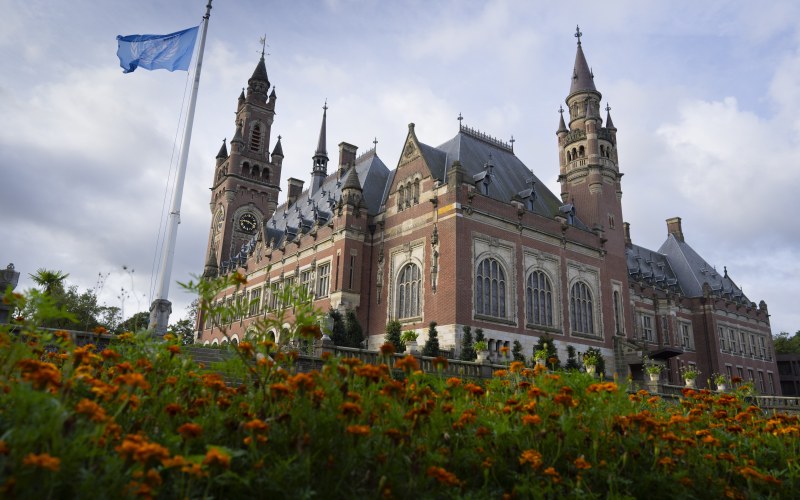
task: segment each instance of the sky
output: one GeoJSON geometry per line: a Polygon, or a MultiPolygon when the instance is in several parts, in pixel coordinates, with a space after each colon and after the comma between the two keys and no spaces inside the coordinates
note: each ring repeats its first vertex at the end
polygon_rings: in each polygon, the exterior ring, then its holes
{"type": "MultiPolygon", "coordinates": [[[[396,166],[409,123],[414,122],[418,140],[435,147],[457,134],[459,112],[465,124],[506,141],[513,135],[516,155],[558,194],[557,112],[567,96],[575,55],[575,26],[580,25],[584,52],[617,129],[624,213],[635,243],[656,250],[666,240],[666,218],[681,216],[686,241],[718,271],[724,267],[752,301],[768,303],[773,333],[800,331],[800,309],[795,305],[800,277],[800,202],[800,1],[581,1],[563,2],[432,0],[216,1],[211,14],[186,177],[170,295],[174,320],[183,316],[192,297],[176,284],[202,273],[211,217],[209,206],[214,159],[223,139],[233,136],[236,101],[261,56],[260,37],[266,35],[267,70],[278,97],[270,147],[280,133],[285,154],[282,187],[289,176],[309,181],[323,105],[328,100],[328,153],[335,164],[339,142],[350,142],[366,152],[377,139],[377,153],[389,168],[396,166]]],[[[171,194],[170,174],[176,165],[189,72],[139,71],[123,75],[116,54],[116,35],[174,32],[200,23],[207,0],[124,0],[88,1],[0,0],[0,268],[12,262],[21,275],[18,291],[34,286],[28,275],[43,267],[69,273],[68,283],[96,291],[103,304],[123,308],[124,317],[148,309],[155,289],[156,249],[164,204],[171,194]]]]}

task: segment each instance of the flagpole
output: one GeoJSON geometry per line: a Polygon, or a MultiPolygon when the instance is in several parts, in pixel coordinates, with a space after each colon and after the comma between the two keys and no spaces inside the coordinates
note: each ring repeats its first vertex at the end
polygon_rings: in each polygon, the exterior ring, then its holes
{"type": "Polygon", "coordinates": [[[166,333],[171,312],[171,303],[168,299],[178,226],[180,222],[180,210],[192,130],[207,30],[211,9],[212,0],[208,0],[203,21],[199,50],[196,62],[195,72],[183,139],[179,164],[174,190],[172,204],[167,223],[167,236],[163,252],[156,297],[150,307],[150,323],[149,327],[157,338],[163,337],[166,333]]]}

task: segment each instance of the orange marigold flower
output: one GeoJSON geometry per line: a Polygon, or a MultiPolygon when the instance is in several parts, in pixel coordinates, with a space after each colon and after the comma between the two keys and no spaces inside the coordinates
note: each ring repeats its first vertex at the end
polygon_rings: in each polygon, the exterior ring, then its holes
{"type": "Polygon", "coordinates": [[[457,476],[454,474],[441,467],[434,466],[430,466],[427,470],[426,474],[430,477],[445,485],[450,486],[459,486],[461,483],[457,476]]]}
{"type": "Polygon", "coordinates": [[[559,394],[553,397],[554,402],[563,406],[566,408],[572,407],[576,407],[578,405],[578,401],[573,399],[570,395],[566,394],[559,394]]]}
{"type": "Polygon", "coordinates": [[[535,415],[525,415],[522,417],[522,421],[523,425],[536,425],[540,424],[542,420],[541,421],[541,416],[533,414],[535,415]]]}
{"type": "Polygon", "coordinates": [[[452,378],[448,378],[446,382],[447,386],[452,388],[460,386],[462,384],[462,380],[456,377],[450,377],[452,378]]]}
{"type": "Polygon", "coordinates": [[[150,442],[144,437],[138,434],[129,434],[124,439],[122,443],[114,449],[122,456],[141,463],[145,463],[152,458],[160,461],[169,457],[169,450],[163,446],[157,443],[150,442]]]}
{"type": "Polygon", "coordinates": [[[416,358],[412,355],[408,355],[403,358],[397,361],[395,364],[396,367],[405,371],[408,373],[419,369],[419,364],[416,358]]]}
{"type": "Polygon", "coordinates": [[[380,346],[380,351],[381,355],[385,356],[389,356],[395,353],[396,351],[395,347],[392,343],[388,342],[387,342],[380,346]]]}
{"type": "Polygon", "coordinates": [[[165,412],[171,416],[174,416],[178,414],[182,411],[182,409],[180,405],[175,403],[168,403],[165,408],[165,412]]]}
{"type": "Polygon", "coordinates": [[[509,374],[508,373],[506,370],[502,369],[494,371],[493,376],[494,377],[500,378],[505,377],[509,374]]]}
{"type": "Polygon", "coordinates": [[[380,380],[384,374],[384,370],[379,366],[368,364],[362,366],[354,367],[353,370],[356,375],[363,377],[372,381],[376,382],[380,380]]]}
{"type": "Polygon", "coordinates": [[[229,455],[218,448],[212,447],[206,454],[202,464],[211,466],[218,465],[223,468],[229,468],[231,459],[230,455],[229,455]]]}
{"type": "Polygon", "coordinates": [[[362,414],[362,408],[358,404],[350,402],[344,402],[339,408],[344,416],[357,416],[362,414]]]}
{"type": "Polygon", "coordinates": [[[115,380],[117,383],[130,386],[133,388],[139,387],[143,390],[149,390],[151,386],[146,380],[142,374],[137,372],[127,373],[118,376],[115,380]]]}
{"type": "Polygon", "coordinates": [[[434,369],[439,370],[446,370],[448,367],[448,360],[445,358],[441,356],[436,356],[432,361],[432,362],[434,369]]]}
{"type": "Polygon", "coordinates": [[[538,398],[542,396],[547,396],[547,395],[543,390],[538,387],[534,386],[529,389],[527,393],[529,398],[538,398]]]}
{"type": "Polygon", "coordinates": [[[352,368],[358,366],[362,364],[361,360],[357,358],[345,358],[340,360],[340,364],[341,363],[352,368]]]}
{"type": "Polygon", "coordinates": [[[464,387],[466,390],[476,396],[482,396],[485,392],[485,390],[481,387],[477,385],[472,383],[467,383],[464,387]]]}
{"type": "Polygon", "coordinates": [[[550,476],[551,480],[555,483],[560,483],[561,479],[560,474],[556,471],[554,467],[550,466],[552,467],[547,467],[543,472],[544,474],[550,476]]]}
{"type": "Polygon", "coordinates": [[[502,346],[500,349],[500,353],[504,355],[507,355],[510,350],[509,347],[505,346],[502,346]]]}
{"type": "Polygon", "coordinates": [[[261,420],[256,418],[244,424],[244,428],[248,430],[252,430],[258,432],[263,432],[269,430],[269,425],[261,420]]]}
{"type": "Polygon", "coordinates": [[[300,327],[298,331],[298,335],[302,338],[311,339],[320,339],[322,336],[322,332],[320,326],[316,324],[311,325],[304,325],[300,327]]]}
{"type": "Polygon", "coordinates": [[[203,428],[199,425],[194,423],[189,422],[182,425],[176,431],[185,439],[190,439],[195,438],[201,436],[203,432],[203,428]]]}
{"type": "Polygon", "coordinates": [[[102,357],[109,361],[115,361],[121,357],[121,354],[120,354],[115,351],[111,349],[105,349],[100,353],[102,357]]]}
{"type": "Polygon", "coordinates": [[[84,398],[76,406],[76,412],[78,413],[87,415],[92,422],[102,422],[106,420],[107,416],[105,410],[98,404],[88,399],[84,398]]]}
{"type": "Polygon", "coordinates": [[[288,378],[288,382],[291,387],[295,389],[300,389],[309,390],[313,389],[315,385],[314,376],[310,373],[298,373],[288,378]]]}
{"type": "Polygon", "coordinates": [[[521,372],[525,367],[524,363],[520,361],[515,361],[511,363],[509,368],[510,372],[515,373],[521,372]]]}
{"type": "Polygon", "coordinates": [[[275,383],[270,385],[270,390],[273,396],[277,397],[280,396],[285,396],[290,394],[291,390],[288,385],[281,383],[275,383]]]}
{"type": "Polygon", "coordinates": [[[542,454],[535,450],[530,449],[522,452],[520,456],[519,461],[520,465],[529,464],[532,469],[538,469],[543,464],[542,458],[542,454]]]}
{"type": "Polygon", "coordinates": [[[667,456],[668,457],[662,457],[656,462],[660,465],[668,467],[670,466],[674,466],[675,462],[672,458],[667,456]]]}
{"type": "Polygon", "coordinates": [[[243,341],[238,344],[238,349],[246,355],[250,355],[253,353],[254,347],[252,343],[247,341],[243,341]]]}
{"type": "Polygon", "coordinates": [[[358,436],[359,435],[366,435],[370,434],[370,427],[367,425],[351,425],[346,428],[346,433],[358,436]]]}
{"type": "Polygon", "coordinates": [[[244,275],[237,271],[238,272],[234,273],[231,277],[231,281],[236,284],[239,285],[243,285],[247,284],[247,279],[244,275]]]}
{"type": "Polygon", "coordinates": [[[101,326],[98,326],[93,329],[93,331],[94,333],[99,334],[104,334],[108,333],[108,331],[105,327],[101,326]]]}
{"type": "Polygon", "coordinates": [[[169,345],[167,348],[168,351],[173,355],[181,354],[180,353],[181,351],[179,346],[175,345],[169,345]]]}
{"type": "Polygon", "coordinates": [[[21,370],[24,380],[32,382],[35,388],[58,387],[61,385],[61,373],[57,367],[53,364],[48,362],[44,362],[32,359],[23,359],[16,364],[21,370]]]}
{"type": "Polygon", "coordinates": [[[60,468],[61,459],[57,457],[54,457],[47,453],[38,454],[30,453],[23,458],[23,465],[27,465],[49,470],[55,472],[57,472],[60,468]]]}
{"type": "Polygon", "coordinates": [[[591,464],[587,461],[585,459],[583,455],[579,457],[574,461],[575,466],[580,470],[587,470],[592,468],[591,464]]]}

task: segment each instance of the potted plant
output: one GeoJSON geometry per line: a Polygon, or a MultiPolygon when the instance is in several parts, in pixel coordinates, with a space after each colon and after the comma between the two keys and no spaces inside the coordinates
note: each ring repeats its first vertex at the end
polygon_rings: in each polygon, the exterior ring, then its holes
{"type": "Polygon", "coordinates": [[[727,385],[728,381],[726,376],[722,374],[717,373],[712,375],[712,379],[717,388],[718,391],[723,392],[727,391],[727,385]]]}
{"type": "Polygon", "coordinates": [[[534,351],[534,359],[537,365],[545,365],[548,355],[548,346],[546,341],[540,349],[534,351]]]}
{"type": "Polygon", "coordinates": [[[487,340],[481,340],[476,342],[472,345],[477,355],[477,362],[482,363],[487,360],[489,356],[488,345],[487,340]]]}
{"type": "Polygon", "coordinates": [[[594,352],[588,352],[583,355],[583,363],[587,373],[591,375],[595,375],[597,365],[599,360],[598,355],[594,352]]]}
{"type": "Polygon", "coordinates": [[[663,366],[654,362],[651,358],[645,358],[644,365],[644,370],[648,373],[649,377],[652,382],[656,382],[659,380],[660,374],[663,369],[663,366]]]}
{"type": "Polygon", "coordinates": [[[696,380],[700,373],[700,372],[695,365],[687,365],[689,366],[684,366],[680,369],[683,379],[684,377],[686,387],[694,388],[696,380]]]}
{"type": "Polygon", "coordinates": [[[402,332],[401,339],[410,353],[417,353],[418,351],[417,338],[418,340],[419,333],[409,330],[402,332]]]}

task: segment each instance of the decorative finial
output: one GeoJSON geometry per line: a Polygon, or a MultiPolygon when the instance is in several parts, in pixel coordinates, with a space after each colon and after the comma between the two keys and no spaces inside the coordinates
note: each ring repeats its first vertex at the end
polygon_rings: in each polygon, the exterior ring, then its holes
{"type": "Polygon", "coordinates": [[[457,119],[459,122],[459,128],[461,128],[462,124],[463,118],[462,114],[459,112],[457,119]]]}
{"type": "Polygon", "coordinates": [[[282,138],[282,136],[280,135],[278,135],[278,140],[279,142],[282,138]]]}
{"type": "MultiPolygon", "coordinates": [[[[259,38],[259,41],[262,45],[261,58],[263,59],[265,55],[266,39],[266,33],[265,35],[259,38]]],[[[269,55],[268,52],[267,55],[269,55]]]]}
{"type": "Polygon", "coordinates": [[[578,25],[576,25],[576,32],[574,36],[578,39],[578,46],[582,45],[581,44],[581,40],[580,39],[583,34],[580,30],[578,25]]]}
{"type": "Polygon", "coordinates": [[[563,115],[564,109],[563,111],[563,106],[560,105],[558,111],[559,113],[563,115]]]}
{"type": "Polygon", "coordinates": [[[605,109],[608,112],[610,112],[611,108],[608,102],[607,101],[607,105],[605,109]]]}
{"type": "Polygon", "coordinates": [[[372,148],[376,150],[377,144],[378,142],[376,136],[373,141],[373,145],[375,146],[372,148]]]}
{"type": "Polygon", "coordinates": [[[328,108],[327,103],[327,99],[325,99],[325,104],[324,102],[323,110],[326,112],[328,108]]]}
{"type": "Polygon", "coordinates": [[[513,133],[509,141],[511,145],[511,147],[512,153],[513,151],[515,140],[513,133]]]}

